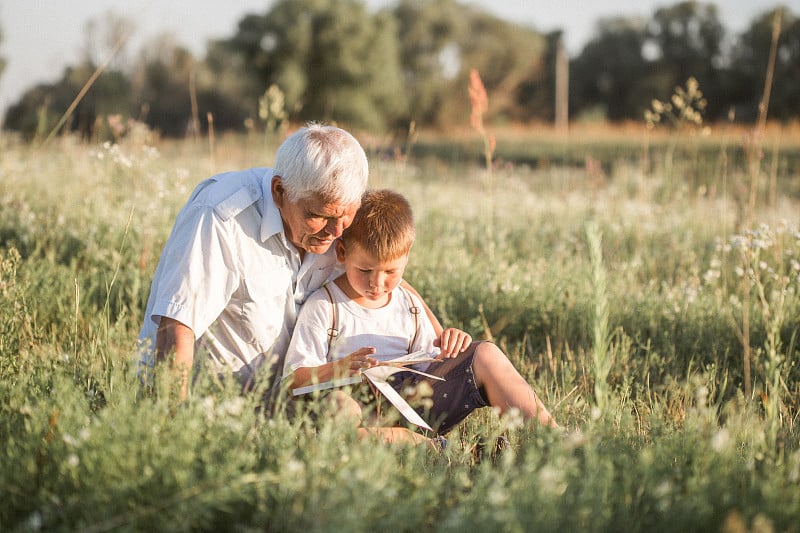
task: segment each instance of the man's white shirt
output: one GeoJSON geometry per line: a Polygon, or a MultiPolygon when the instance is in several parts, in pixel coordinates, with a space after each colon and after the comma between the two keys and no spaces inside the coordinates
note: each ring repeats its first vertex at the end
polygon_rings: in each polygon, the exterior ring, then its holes
{"type": "Polygon", "coordinates": [[[169,317],[189,327],[196,334],[195,362],[203,362],[203,353],[218,371],[230,370],[246,383],[257,368],[264,364],[275,365],[286,352],[300,307],[309,295],[331,277],[337,267],[333,247],[324,255],[306,253],[302,263],[297,249],[287,241],[279,211],[271,197],[272,170],[265,167],[216,175],[198,185],[187,203],[178,215],[155,272],[142,329],[139,336],[145,362],[152,364],[153,347],[160,317],[169,317]]]}

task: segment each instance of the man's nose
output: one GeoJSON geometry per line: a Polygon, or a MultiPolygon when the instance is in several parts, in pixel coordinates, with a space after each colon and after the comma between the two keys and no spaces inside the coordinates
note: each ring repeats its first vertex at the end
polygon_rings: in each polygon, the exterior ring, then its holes
{"type": "Polygon", "coordinates": [[[343,218],[331,218],[326,225],[325,231],[335,238],[339,238],[342,234],[344,229],[344,222],[343,218]]]}

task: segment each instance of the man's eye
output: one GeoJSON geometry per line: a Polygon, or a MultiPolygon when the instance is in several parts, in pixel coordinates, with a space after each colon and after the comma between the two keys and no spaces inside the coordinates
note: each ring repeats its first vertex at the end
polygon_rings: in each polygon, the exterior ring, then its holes
{"type": "Polygon", "coordinates": [[[359,269],[360,272],[366,274],[370,273],[372,271],[369,269],[359,269]]]}

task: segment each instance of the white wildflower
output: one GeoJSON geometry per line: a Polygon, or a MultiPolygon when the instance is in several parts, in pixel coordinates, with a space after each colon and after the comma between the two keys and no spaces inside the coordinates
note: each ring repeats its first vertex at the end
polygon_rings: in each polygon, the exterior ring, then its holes
{"type": "Polygon", "coordinates": [[[510,430],[518,429],[522,427],[524,423],[524,419],[521,411],[517,408],[511,408],[506,412],[501,420],[502,424],[505,429],[510,430]]]}
{"type": "Polygon", "coordinates": [[[236,396],[224,402],[219,406],[218,413],[222,415],[235,416],[239,416],[243,411],[244,406],[245,402],[244,398],[240,396],[236,396]]]}
{"type": "Polygon", "coordinates": [[[715,433],[712,437],[711,441],[711,445],[712,449],[718,453],[722,453],[729,449],[731,443],[731,439],[729,431],[725,428],[721,428],[720,430],[715,433]]]}
{"type": "Polygon", "coordinates": [[[202,409],[206,416],[206,420],[211,423],[215,418],[216,413],[214,408],[215,404],[214,398],[211,396],[206,396],[201,400],[202,409]]]}
{"type": "Polygon", "coordinates": [[[703,408],[707,406],[707,402],[709,394],[709,389],[704,385],[698,388],[695,393],[695,400],[698,407],[703,408]]]}
{"type": "Polygon", "coordinates": [[[305,471],[305,465],[302,461],[295,459],[290,459],[286,464],[286,471],[293,476],[297,476],[298,477],[304,475],[305,471]]]}
{"type": "Polygon", "coordinates": [[[498,506],[503,504],[508,501],[509,497],[507,492],[504,487],[498,484],[493,484],[487,492],[486,497],[487,503],[493,506],[498,506]]]}
{"type": "Polygon", "coordinates": [[[659,511],[663,513],[669,510],[671,495],[673,489],[670,481],[664,480],[655,487],[653,491],[653,494],[657,501],[656,503],[659,511]]]}
{"type": "Polygon", "coordinates": [[[721,275],[720,270],[710,269],[706,271],[703,277],[704,281],[708,284],[712,284],[716,280],[720,279],[721,275]]]}
{"type": "Polygon", "coordinates": [[[539,471],[538,479],[539,484],[543,492],[552,494],[558,496],[562,495],[566,492],[567,484],[563,472],[550,465],[546,465],[539,471]]]}

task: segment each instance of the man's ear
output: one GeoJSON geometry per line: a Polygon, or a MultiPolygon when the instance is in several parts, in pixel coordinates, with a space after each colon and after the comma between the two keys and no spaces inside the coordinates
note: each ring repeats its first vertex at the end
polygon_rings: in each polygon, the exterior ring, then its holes
{"type": "Polygon", "coordinates": [[[340,237],[335,242],[336,255],[339,262],[344,262],[346,255],[346,248],[340,237]]]}
{"type": "Polygon", "coordinates": [[[279,208],[283,207],[283,203],[286,195],[285,189],[282,183],[282,178],[279,176],[273,176],[271,183],[271,192],[273,201],[279,208]]]}

